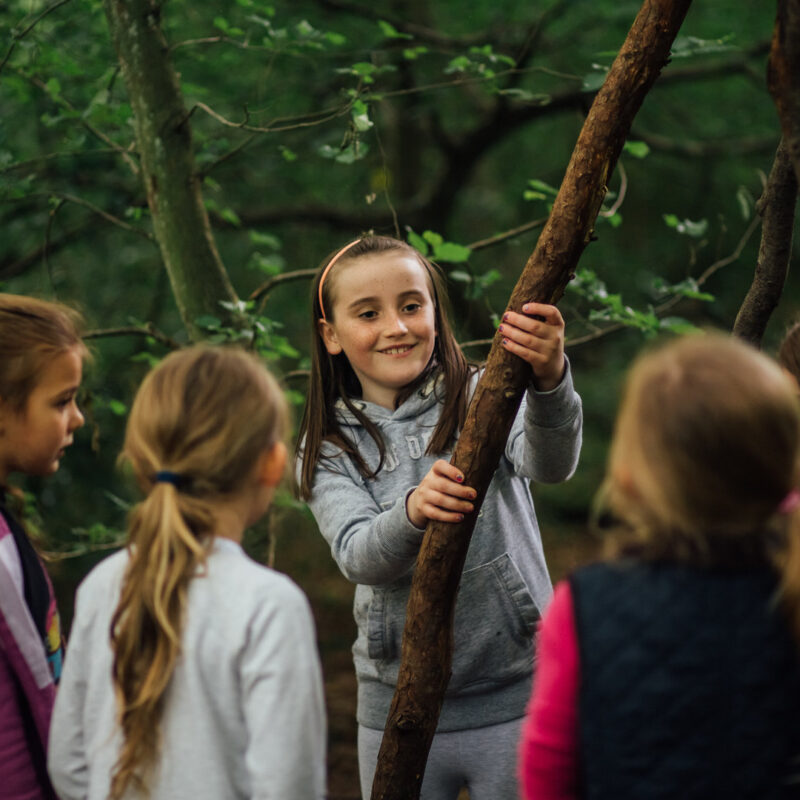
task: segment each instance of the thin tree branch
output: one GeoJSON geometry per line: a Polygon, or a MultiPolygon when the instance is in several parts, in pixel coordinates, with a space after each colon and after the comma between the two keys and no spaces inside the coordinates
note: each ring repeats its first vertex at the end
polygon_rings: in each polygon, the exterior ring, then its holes
{"type": "Polygon", "coordinates": [[[118,549],[125,546],[128,540],[127,533],[117,538],[108,542],[102,542],[80,545],[66,551],[54,551],[40,550],[39,552],[43,559],[48,562],[58,562],[87,555],[96,552],[100,552],[112,549],[118,549]]]}
{"type": "Polygon", "coordinates": [[[10,58],[18,42],[26,36],[40,21],[53,12],[71,0],[56,0],[58,1],[42,10],[24,29],[17,33],[12,34],[12,41],[4,57],[0,63],[0,74],[10,58]]]}
{"type": "Polygon", "coordinates": [[[27,169],[42,162],[52,161],[60,159],[73,159],[77,157],[81,158],[112,154],[117,154],[119,151],[118,147],[110,148],[99,148],[92,150],[79,151],[57,152],[41,155],[25,161],[16,162],[0,168],[0,174],[4,174],[13,171],[18,170],[27,169]]]}
{"type": "Polygon", "coordinates": [[[611,218],[616,214],[624,201],[626,194],[628,181],[627,180],[627,175],[622,162],[621,159],[616,166],[620,174],[620,189],[616,200],[609,209],[599,211],[597,215],[606,218],[611,218]]]}
{"type": "Polygon", "coordinates": [[[202,102],[196,103],[188,113],[187,118],[191,116],[196,109],[200,109],[224,126],[256,133],[274,133],[318,126],[347,114],[352,106],[352,101],[337,109],[319,113],[325,115],[308,122],[300,122],[284,125],[255,126],[248,123],[250,112],[245,108],[245,121],[238,123],[229,120],[202,102]]]}
{"type": "Polygon", "coordinates": [[[280,274],[273,276],[256,288],[249,296],[249,300],[254,301],[260,301],[267,297],[270,292],[277,286],[286,283],[311,279],[316,274],[316,269],[309,268],[280,274]]]}
{"type": "MultiPolygon", "coordinates": [[[[134,145],[133,141],[127,149],[116,143],[86,120],[80,113],[78,118],[81,125],[94,136],[120,155],[134,175],[138,175],[140,169],[131,155],[134,145]]],[[[76,107],[64,97],[53,93],[44,81],[35,76],[25,74],[22,70],[14,69],[17,74],[45,93],[53,102],[72,112],[77,112],[76,107]]]]}
{"type": "MultiPolygon", "coordinates": [[[[14,260],[9,259],[4,262],[0,262],[0,280],[8,280],[24,273],[38,263],[43,256],[45,249],[44,243],[21,257],[14,260]]],[[[47,244],[47,251],[51,255],[72,242],[86,231],[88,225],[84,224],[63,234],[59,237],[50,240],[47,244]]]]}
{"type": "Polygon", "coordinates": [[[783,291],[789,267],[792,245],[794,217],[797,202],[798,186],[786,143],[781,139],[765,189],[757,205],[757,210],[763,221],[761,241],[753,280],[736,318],[733,328],[734,333],[759,348],[771,314],[777,306],[783,291]]]}
{"type": "Polygon", "coordinates": [[[19,198],[13,198],[12,202],[20,202],[24,200],[39,198],[54,198],[63,200],[86,208],[112,224],[134,234],[154,242],[155,240],[153,235],[147,231],[133,226],[92,203],[84,199],[71,194],[53,191],[49,192],[37,192],[29,194],[19,198]]]}
{"type": "Polygon", "coordinates": [[[156,328],[152,323],[148,322],[141,326],[127,326],[115,328],[94,330],[84,333],[82,338],[86,340],[127,336],[138,336],[152,338],[172,350],[180,349],[181,345],[176,341],[156,328]]]}
{"type": "Polygon", "coordinates": [[[131,225],[101,208],[84,199],[71,194],[54,192],[49,192],[47,196],[58,198],[86,208],[110,223],[128,232],[136,235],[155,243],[155,237],[149,232],[131,225]]]}
{"type": "Polygon", "coordinates": [[[527,232],[543,226],[547,222],[547,217],[542,217],[519,226],[502,233],[465,245],[473,252],[493,246],[516,237],[527,232]]]}
{"type": "Polygon", "coordinates": [[[737,157],[773,151],[775,146],[775,136],[756,136],[714,141],[682,140],[673,139],[659,134],[636,131],[632,131],[631,138],[644,142],[652,150],[656,152],[675,155],[681,157],[703,159],[719,157],[737,157]]]}
{"type": "Polygon", "coordinates": [[[49,244],[51,236],[52,228],[55,218],[58,212],[67,201],[61,198],[56,205],[50,209],[46,227],[44,244],[42,251],[42,256],[45,267],[50,283],[51,289],[55,292],[55,286],[51,267],[48,255],[49,244]]]}
{"type": "MultiPolygon", "coordinates": [[[[316,268],[310,268],[280,274],[269,278],[252,291],[248,299],[252,301],[263,301],[276,286],[286,283],[313,278],[316,273],[316,268]]],[[[466,245],[470,250],[475,251],[495,245],[541,226],[546,222],[547,216],[530,222],[495,236],[466,245]]]]}
{"type": "Polygon", "coordinates": [[[208,175],[219,166],[240,153],[256,139],[256,134],[254,133],[244,139],[241,143],[218,158],[199,171],[198,177],[202,178],[208,175]]]}
{"type": "MultiPolygon", "coordinates": [[[[753,233],[761,223],[760,216],[754,215],[733,251],[727,256],[714,262],[706,268],[696,280],[697,287],[703,286],[713,274],[739,259],[743,250],[753,233]]],[[[565,343],[565,347],[574,347],[592,342],[618,331],[629,328],[621,323],[614,324],[601,328],[590,334],[574,338],[568,338],[565,343]]],[[[654,314],[659,318],[685,299],[682,295],[675,295],[654,308],[654,314]]]]}

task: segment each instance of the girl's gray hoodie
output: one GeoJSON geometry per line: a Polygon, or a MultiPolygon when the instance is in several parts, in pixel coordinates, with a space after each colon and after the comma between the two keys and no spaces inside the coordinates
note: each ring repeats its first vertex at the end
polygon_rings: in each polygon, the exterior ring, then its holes
{"type": "MultiPolygon", "coordinates": [[[[552,592],[528,481],[555,483],[569,478],[575,469],[581,445],[582,409],[568,368],[559,386],[549,392],[527,391],[481,509],[467,555],[456,605],[452,672],[439,722],[439,731],[481,727],[521,717],[530,692],[534,628],[552,592]]],[[[407,518],[405,500],[439,457],[424,453],[441,411],[432,380],[394,411],[368,402],[356,401],[379,428],[386,445],[385,463],[375,479],[363,479],[351,459],[331,444],[324,445],[309,505],[342,573],[357,585],[353,609],[359,633],[353,649],[358,685],[358,722],[368,728],[383,729],[398,675],[401,640],[412,574],[424,531],[415,527],[407,518]]],[[[338,408],[340,422],[372,470],[377,466],[380,454],[372,438],[340,401],[338,408]]]]}

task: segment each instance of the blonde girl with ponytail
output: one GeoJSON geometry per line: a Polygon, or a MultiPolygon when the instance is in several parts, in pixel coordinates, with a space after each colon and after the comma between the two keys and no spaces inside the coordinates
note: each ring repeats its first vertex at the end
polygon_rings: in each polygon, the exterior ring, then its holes
{"type": "Polygon", "coordinates": [[[774,362],[741,341],[707,333],[679,339],[643,356],[631,370],[616,424],[602,498],[617,528],[612,530],[609,559],[578,570],[557,586],[539,633],[537,674],[520,748],[522,795],[526,800],[654,798],[790,800],[800,793],[800,408],[795,386],[774,362]]]}
{"type": "Polygon", "coordinates": [[[285,472],[287,423],[287,405],[274,379],[253,356],[234,349],[194,347],[170,355],[144,379],[130,412],[121,459],[129,464],[145,497],[130,514],[128,547],[98,565],[79,587],[63,686],[55,707],[48,768],[62,800],[144,798],[153,800],[265,798],[316,800],[324,796],[325,717],[313,623],[305,596],[288,578],[250,560],[241,549],[242,533],[264,515],[285,472]]]}

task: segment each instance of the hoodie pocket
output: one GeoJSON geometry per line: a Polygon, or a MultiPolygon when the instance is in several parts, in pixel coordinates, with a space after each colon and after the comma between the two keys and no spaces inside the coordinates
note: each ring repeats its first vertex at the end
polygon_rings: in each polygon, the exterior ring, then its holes
{"type": "MultiPolygon", "coordinates": [[[[505,553],[489,563],[465,571],[462,576],[455,611],[452,674],[446,693],[478,693],[494,686],[510,683],[529,674],[533,663],[533,634],[539,613],[522,576],[509,555],[505,553]]],[[[369,607],[367,644],[369,657],[377,662],[383,680],[396,681],[406,609],[410,586],[374,591],[369,607]]]]}
{"type": "Polygon", "coordinates": [[[455,641],[451,679],[446,694],[481,692],[493,687],[513,682],[530,674],[533,666],[533,637],[536,623],[540,615],[521,573],[509,555],[505,553],[492,561],[463,573],[455,610],[454,637],[455,641]]]}

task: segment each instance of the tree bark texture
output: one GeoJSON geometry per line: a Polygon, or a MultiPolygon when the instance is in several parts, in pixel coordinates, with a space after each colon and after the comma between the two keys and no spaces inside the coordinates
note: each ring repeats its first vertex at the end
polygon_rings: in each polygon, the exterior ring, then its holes
{"type": "Polygon", "coordinates": [[[783,138],[780,143],[763,193],[757,204],[757,210],[762,218],[762,232],[754,279],[735,320],[733,333],[759,348],[769,319],[779,302],[788,272],[792,246],[794,220],[798,189],[798,182],[783,138]]]}
{"type": "MultiPolygon", "coordinates": [[[[496,334],[484,374],[476,390],[452,460],[464,472],[465,482],[478,492],[475,511],[458,524],[430,522],[425,533],[412,582],[403,637],[401,664],[397,687],[389,713],[372,789],[372,800],[415,800],[419,795],[429,748],[435,731],[451,669],[453,616],[459,581],[477,514],[503,451],[507,437],[531,375],[529,366],[503,349],[496,334]]],[[[525,301],[557,302],[573,274],[580,256],[593,234],[594,223],[605,195],[608,182],[639,107],[667,61],[670,48],[692,0],[645,0],[611,69],[587,116],[547,223],[510,298],[508,309],[520,312],[525,301]]]]}
{"type": "Polygon", "coordinates": [[[170,61],[168,47],[160,28],[161,3],[154,0],[104,0],[103,5],[134,115],[137,145],[141,160],[142,172],[155,233],[183,322],[193,339],[202,336],[194,320],[208,313],[224,320],[231,315],[220,305],[220,301],[235,301],[236,297],[215,245],[201,195],[200,180],[195,170],[189,118],[182,101],[178,78],[170,61]]]}
{"type": "Polygon", "coordinates": [[[784,143],[790,160],[793,166],[796,180],[800,185],[800,0],[778,0],[777,12],[768,64],[768,87],[778,110],[784,143]]]}

